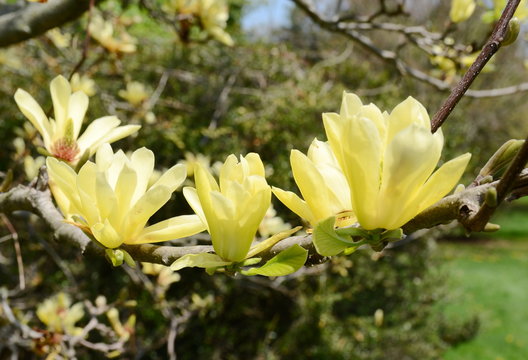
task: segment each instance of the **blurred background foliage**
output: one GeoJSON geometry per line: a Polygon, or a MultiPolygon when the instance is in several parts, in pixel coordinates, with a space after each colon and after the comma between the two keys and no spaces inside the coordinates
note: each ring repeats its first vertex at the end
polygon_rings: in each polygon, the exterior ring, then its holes
{"type": "MultiPolygon", "coordinates": [[[[116,144],[128,151],[144,145],[155,152],[157,168],[167,168],[182,160],[214,163],[233,153],[258,152],[267,166],[269,184],[296,191],[289,167],[290,149],[305,151],[314,137],[325,139],[321,118],[323,112],[338,111],[343,90],[356,92],[365,102],[373,102],[387,111],[409,95],[421,101],[432,115],[447,94],[396,73],[394,69],[345,38],[318,28],[298,8],[293,8],[288,25],[262,32],[241,27],[242,19],[256,5],[242,0],[230,0],[226,31],[236,44],[230,47],[196,27],[184,32],[186,24],[166,7],[177,2],[105,0],[91,16],[102,16],[135,47],[135,52],[112,52],[91,39],[84,59],[82,57],[88,16],[24,43],[1,50],[0,119],[0,170],[13,169],[16,183],[27,183],[35,174],[40,163],[34,146],[39,138],[16,107],[12,96],[18,87],[27,90],[47,109],[51,109],[48,82],[58,74],[69,75],[82,59],[79,73],[94,81],[84,83],[91,92],[88,120],[114,113],[125,123],[143,125],[138,135],[116,144]]],[[[20,212],[10,218],[18,235],[21,251],[12,246],[9,228],[0,226],[0,286],[14,290],[20,281],[16,258],[22,253],[26,288],[7,297],[19,320],[40,331],[63,333],[68,330],[50,328],[36,312],[43,300],[63,291],[89,311],[74,324],[83,328],[94,317],[109,330],[90,337],[91,342],[121,342],[127,345],[116,351],[75,346],[78,358],[110,357],[164,359],[176,352],[181,359],[436,359],[451,346],[470,339],[478,332],[479,319],[469,312],[454,322],[437,309],[447,296],[446,269],[439,265],[435,239],[442,236],[440,231],[431,231],[401,245],[376,254],[365,249],[279,279],[209,276],[191,268],[175,274],[159,268],[112,268],[108,262],[55,242],[35,217],[20,212]],[[122,322],[130,321],[126,332],[111,320],[115,308],[122,322]]],[[[490,99],[463,99],[443,128],[446,139],[444,159],[467,151],[474,154],[465,181],[472,179],[480,167],[505,140],[527,134],[526,102],[521,94],[490,99]]],[[[502,86],[525,79],[523,40],[501,52],[495,61],[496,70],[481,74],[474,87],[489,88],[502,86]]],[[[68,357],[61,340],[51,336],[44,345],[21,341],[18,351],[21,359],[42,356],[68,357]]],[[[466,43],[482,43],[491,27],[476,16],[460,25],[456,39],[466,43]]],[[[414,63],[439,77],[459,79],[458,71],[441,67],[411,48],[406,53],[414,63]]],[[[434,30],[445,26],[450,1],[442,1],[437,11],[445,16],[410,17],[404,14],[394,18],[402,23],[422,22],[434,30]]],[[[191,211],[179,193],[155,216],[161,219],[191,211]]],[[[277,203],[278,215],[294,226],[300,222],[277,203]]],[[[350,11],[367,12],[374,5],[349,1],[350,11]]],[[[12,331],[0,309],[0,340],[12,331]]],[[[12,348],[0,346],[0,359],[14,352],[12,348]]],[[[379,33],[378,40],[390,42],[379,33]]]]}

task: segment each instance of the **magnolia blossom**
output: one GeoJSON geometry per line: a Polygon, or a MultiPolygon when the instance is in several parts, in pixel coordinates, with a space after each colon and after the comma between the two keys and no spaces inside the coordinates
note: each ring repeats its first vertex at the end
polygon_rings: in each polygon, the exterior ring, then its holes
{"type": "Polygon", "coordinates": [[[431,133],[430,119],[425,108],[411,96],[395,107],[391,113],[383,112],[374,104],[364,105],[356,94],[344,93],[340,113],[323,113],[324,124],[329,143],[348,182],[353,209],[361,226],[368,230],[379,228],[396,229],[402,226],[416,215],[442,198],[457,184],[471,156],[467,153],[443,164],[437,171],[433,173],[440,158],[444,140],[440,128],[435,134],[431,133]]]}
{"type": "Polygon", "coordinates": [[[56,295],[43,301],[43,302],[38,305],[36,312],[37,317],[45,324],[48,330],[52,332],[73,335],[79,335],[83,332],[83,327],[77,327],[74,325],[84,317],[83,304],[80,302],[73,305],[70,296],[66,293],[61,292],[56,295]]]}
{"type": "Polygon", "coordinates": [[[73,92],[80,91],[84,92],[88,97],[95,95],[96,93],[95,81],[86,75],[79,75],[78,73],[74,73],[71,78],[70,83],[73,92]]]}
{"type": "Polygon", "coordinates": [[[124,89],[119,90],[118,95],[124,99],[132,105],[137,106],[139,105],[148,98],[149,94],[146,89],[144,84],[139,82],[133,81],[132,82],[128,82],[126,86],[126,90],[124,89]]]}
{"type": "Polygon", "coordinates": [[[227,2],[224,0],[170,0],[164,4],[163,9],[169,12],[175,12],[181,15],[193,15],[198,18],[203,29],[218,41],[228,46],[232,46],[234,43],[232,38],[225,30],[229,16],[229,10],[227,2]]]}
{"type": "Polygon", "coordinates": [[[196,188],[186,187],[183,191],[185,197],[195,212],[202,220],[211,236],[214,250],[222,259],[235,262],[245,260],[260,223],[269,207],[271,200],[271,190],[264,177],[265,173],[263,164],[258,154],[251,153],[244,157],[240,156],[240,163],[233,154],[227,158],[220,171],[219,184],[203,166],[196,164],[195,171],[195,178],[196,188]]]}
{"type": "Polygon", "coordinates": [[[120,150],[114,154],[109,144],[105,144],[97,151],[95,163],[88,161],[81,168],[78,174],[68,165],[50,156],[47,161],[51,189],[59,207],[67,219],[71,219],[74,224],[92,235],[99,243],[108,248],[115,248],[123,244],[138,244],[165,241],[192,235],[204,230],[204,226],[196,215],[187,215],[174,217],[146,227],[148,219],[169,200],[173,192],[179,187],[186,177],[185,165],[176,165],[169,169],[152,186],[148,185],[154,166],[154,154],[146,148],[137,149],[129,158],[120,150]]]}
{"type": "Polygon", "coordinates": [[[292,192],[273,187],[273,192],[277,198],[300,217],[305,219],[313,226],[331,216],[337,216],[336,225],[340,227],[350,225],[356,221],[352,208],[350,197],[350,191],[345,177],[328,143],[314,139],[308,150],[307,156],[297,150],[292,150],[290,160],[294,178],[304,200],[292,192]]]}
{"type": "Polygon", "coordinates": [[[120,33],[118,38],[114,32],[114,26],[109,22],[104,20],[99,14],[95,14],[90,21],[90,32],[92,37],[111,53],[132,53],[136,51],[136,39],[123,30],[120,33]]]}
{"type": "Polygon", "coordinates": [[[88,105],[88,97],[83,91],[72,92],[70,84],[64,77],[59,75],[51,81],[50,87],[55,119],[48,118],[43,110],[31,95],[22,89],[17,90],[14,97],[19,108],[42,136],[45,148],[53,156],[73,164],[77,163],[82,156],[92,156],[103,143],[111,143],[136,132],[141,126],[133,125],[119,126],[120,120],[115,116],[106,116],[95,120],[89,125],[81,136],[79,135],[88,105]]]}
{"type": "Polygon", "coordinates": [[[452,0],[451,5],[450,14],[449,14],[452,22],[457,23],[462,22],[469,18],[473,13],[476,7],[476,3],[475,0],[452,0]]]}

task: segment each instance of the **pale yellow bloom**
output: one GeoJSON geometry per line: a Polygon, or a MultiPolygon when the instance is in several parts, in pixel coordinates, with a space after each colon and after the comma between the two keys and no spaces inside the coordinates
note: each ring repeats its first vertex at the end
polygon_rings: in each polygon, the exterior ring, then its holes
{"type": "Polygon", "coordinates": [[[234,43],[231,37],[225,30],[229,16],[229,12],[227,4],[225,0],[200,0],[198,3],[198,14],[204,29],[206,31],[218,41],[228,46],[232,46],[234,43]]]}
{"type": "Polygon", "coordinates": [[[71,44],[71,34],[65,33],[67,34],[62,33],[59,28],[54,28],[50,30],[49,29],[47,33],[46,34],[53,43],[57,48],[65,48],[70,46],[71,44]]]}
{"type": "Polygon", "coordinates": [[[95,14],[92,18],[90,24],[90,28],[91,36],[105,48],[110,52],[115,53],[132,53],[136,51],[136,39],[123,30],[121,30],[118,38],[114,33],[115,31],[112,23],[105,21],[99,14],[95,14]]]}
{"type": "Polygon", "coordinates": [[[149,92],[147,92],[145,85],[137,81],[127,82],[126,89],[119,90],[118,95],[134,106],[138,106],[143,102],[149,97],[149,92]]]}
{"type": "Polygon", "coordinates": [[[350,187],[352,205],[359,222],[363,228],[369,230],[378,228],[397,229],[413,218],[413,217],[445,196],[458,182],[470,158],[470,154],[464,154],[446,163],[433,173],[440,158],[443,145],[443,136],[440,128],[435,134],[431,134],[430,120],[426,110],[418,101],[410,97],[395,107],[391,113],[383,112],[373,104],[363,105],[359,97],[351,93],[344,93],[340,113],[323,113],[324,126],[332,149],[350,187]]]}
{"type": "Polygon", "coordinates": [[[44,164],[45,163],[45,159],[43,156],[39,156],[35,158],[29,155],[25,156],[23,161],[25,174],[27,179],[30,180],[34,179],[37,176],[40,169],[44,164]]]}
{"type": "Polygon", "coordinates": [[[149,188],[148,183],[154,167],[154,154],[146,148],[137,149],[129,158],[120,150],[114,154],[109,144],[105,144],[97,151],[95,163],[88,161],[80,168],[78,175],[66,164],[50,157],[47,160],[47,164],[52,192],[64,216],[85,231],[91,233],[98,242],[108,248],[115,248],[123,244],[138,244],[165,241],[192,235],[204,230],[204,226],[196,215],[177,216],[146,227],[148,219],[169,200],[173,192],[179,187],[186,177],[185,166],[176,165],[169,169],[149,188]]]}
{"type": "Polygon", "coordinates": [[[72,94],[71,86],[64,77],[59,75],[51,81],[50,88],[54,111],[55,119],[48,118],[43,110],[31,95],[22,89],[17,90],[14,97],[19,108],[42,136],[45,148],[53,156],[59,158],[72,164],[76,164],[83,155],[92,156],[103,143],[111,143],[136,132],[141,126],[135,125],[119,126],[120,120],[114,116],[107,116],[94,120],[86,129],[83,134],[79,136],[81,128],[89,102],[88,97],[85,93],[78,91],[72,94]]]}
{"type": "Polygon", "coordinates": [[[179,273],[173,271],[170,267],[159,264],[150,263],[142,262],[142,269],[143,273],[150,275],[157,276],[157,284],[164,288],[167,288],[173,283],[180,281],[181,277],[179,273]]]}
{"type": "Polygon", "coordinates": [[[229,16],[229,10],[227,2],[224,0],[171,0],[164,5],[163,9],[168,12],[174,12],[181,15],[185,15],[194,16],[198,18],[202,28],[214,38],[218,41],[228,46],[232,46],[234,43],[232,38],[225,30],[229,16]]]}
{"type": "Polygon", "coordinates": [[[314,226],[320,221],[324,220],[331,216],[337,216],[337,227],[352,225],[357,220],[353,214],[349,188],[345,177],[328,143],[314,139],[309,148],[307,156],[297,150],[292,150],[290,160],[294,178],[304,200],[292,192],[273,187],[273,192],[278,199],[294,212],[314,226]]]}
{"type": "Polygon", "coordinates": [[[473,13],[475,9],[476,5],[475,0],[452,0],[451,5],[450,13],[450,17],[452,22],[457,23],[467,20],[473,13]]]}
{"type": "Polygon", "coordinates": [[[259,225],[269,207],[271,199],[271,190],[265,179],[265,172],[263,164],[258,154],[251,153],[244,157],[240,156],[240,163],[233,154],[227,158],[220,171],[219,184],[208,171],[197,163],[195,170],[195,178],[196,188],[186,187],[183,191],[185,197],[193,209],[202,220],[211,236],[214,250],[223,260],[235,262],[245,260],[259,225]]]}
{"type": "Polygon", "coordinates": [[[74,335],[78,335],[83,332],[83,328],[75,327],[75,323],[82,319],[84,316],[84,312],[82,303],[77,303],[72,306],[72,301],[68,294],[61,292],[56,295],[43,301],[37,308],[36,313],[38,317],[47,327],[48,331],[65,334],[74,335]]]}
{"type": "Polygon", "coordinates": [[[95,83],[91,78],[86,75],[82,75],[82,76],[76,73],[71,77],[70,84],[73,92],[82,91],[88,96],[92,96],[96,94],[95,83]]]}

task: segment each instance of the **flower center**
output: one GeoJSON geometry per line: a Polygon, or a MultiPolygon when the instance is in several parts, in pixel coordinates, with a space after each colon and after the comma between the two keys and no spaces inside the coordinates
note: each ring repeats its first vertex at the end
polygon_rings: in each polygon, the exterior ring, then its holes
{"type": "Polygon", "coordinates": [[[51,152],[53,156],[57,158],[71,163],[75,160],[80,151],[80,150],[76,142],[69,139],[62,138],[56,141],[51,147],[51,152]]]}

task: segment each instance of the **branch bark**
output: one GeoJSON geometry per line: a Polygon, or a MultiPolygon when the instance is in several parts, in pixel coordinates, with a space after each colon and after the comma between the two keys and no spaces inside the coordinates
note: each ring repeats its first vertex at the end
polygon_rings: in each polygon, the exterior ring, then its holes
{"type": "Polygon", "coordinates": [[[60,26],[79,17],[88,10],[90,4],[90,0],[50,0],[46,3],[28,3],[21,7],[7,7],[5,12],[0,11],[0,47],[6,47],[38,36],[55,27],[60,26]]]}
{"type": "MultiPolygon", "coordinates": [[[[18,185],[7,192],[0,194],[0,212],[8,213],[19,210],[29,211],[41,217],[58,241],[62,243],[68,243],[88,252],[103,256],[105,251],[93,242],[78,228],[64,222],[62,216],[53,203],[49,190],[41,191],[29,186],[18,185]]],[[[499,181],[493,182],[469,188],[459,193],[446,197],[414,218],[402,228],[407,235],[421,229],[425,229],[456,220],[467,228],[485,201],[485,194],[492,187],[497,187],[499,181]]],[[[176,260],[184,255],[208,252],[213,252],[212,246],[199,245],[195,246],[174,246],[147,244],[140,245],[122,245],[123,249],[130,253],[135,260],[169,265],[176,260]]],[[[258,254],[266,260],[294,244],[298,244],[309,250],[309,257],[306,265],[312,265],[322,263],[326,259],[317,254],[313,245],[311,235],[290,237],[281,241],[264,253],[258,254]]],[[[528,169],[525,169],[517,176],[510,189],[511,192],[521,190],[528,192],[528,169]]],[[[519,194],[524,197],[528,194],[519,194]]]]}

